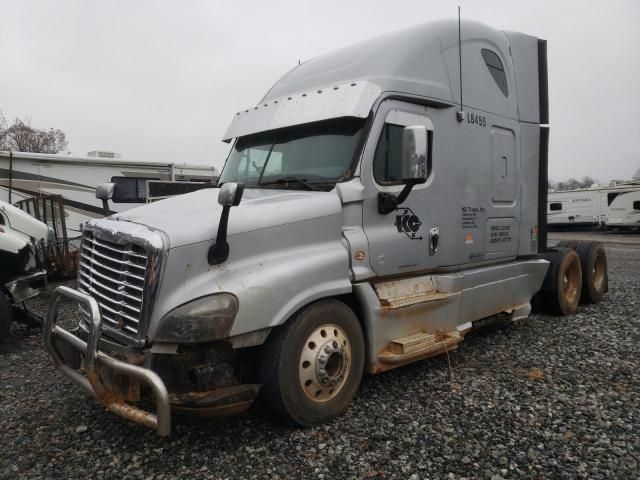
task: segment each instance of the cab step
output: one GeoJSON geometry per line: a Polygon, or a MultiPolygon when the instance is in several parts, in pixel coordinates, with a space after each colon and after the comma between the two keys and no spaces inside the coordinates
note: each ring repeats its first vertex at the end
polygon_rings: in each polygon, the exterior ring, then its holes
{"type": "Polygon", "coordinates": [[[419,358],[425,358],[456,349],[458,344],[462,341],[463,337],[458,330],[444,333],[418,333],[392,340],[388,348],[378,356],[378,360],[382,362],[391,364],[402,363],[419,358]]]}
{"type": "Polygon", "coordinates": [[[429,275],[420,277],[410,278],[374,283],[373,286],[380,303],[382,309],[396,309],[411,306],[411,305],[445,301],[453,298],[459,296],[460,291],[452,292],[445,291],[441,285],[438,276],[432,275],[429,275]]]}

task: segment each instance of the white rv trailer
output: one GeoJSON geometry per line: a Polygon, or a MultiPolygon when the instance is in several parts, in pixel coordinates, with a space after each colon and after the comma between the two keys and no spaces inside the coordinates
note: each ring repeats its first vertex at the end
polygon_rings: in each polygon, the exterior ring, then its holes
{"type": "Polygon", "coordinates": [[[597,188],[555,192],[549,192],[548,197],[547,220],[549,228],[585,227],[589,228],[603,226],[606,222],[606,195],[597,188]]]}
{"type": "MultiPolygon", "coordinates": [[[[186,164],[163,162],[141,162],[121,160],[117,154],[111,156],[97,155],[95,151],[84,157],[61,155],[0,151],[0,199],[12,204],[24,199],[43,195],[58,194],[63,196],[65,208],[67,232],[69,238],[77,237],[88,219],[104,217],[104,210],[100,200],[95,198],[95,190],[98,184],[106,182],[115,182],[114,196],[109,205],[111,213],[120,212],[150,202],[149,182],[168,181],[179,183],[191,182],[216,183],[218,172],[215,167],[206,165],[186,164]]],[[[167,196],[161,193],[159,197],[167,196]]]]}
{"type": "Polygon", "coordinates": [[[600,228],[604,227],[613,228],[640,228],[640,182],[632,182],[611,186],[603,186],[595,185],[591,188],[548,193],[547,221],[550,228],[564,228],[575,227],[600,228]]]}
{"type": "Polygon", "coordinates": [[[624,229],[631,229],[635,230],[640,229],[640,182],[631,182],[616,187],[607,193],[608,213],[607,225],[609,228],[624,229]]]}

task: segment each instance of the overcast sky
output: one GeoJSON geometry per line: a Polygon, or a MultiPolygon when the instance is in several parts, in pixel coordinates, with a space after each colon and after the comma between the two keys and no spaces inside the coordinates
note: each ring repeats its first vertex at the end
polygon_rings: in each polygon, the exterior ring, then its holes
{"type": "Polygon", "coordinates": [[[281,75],[299,62],[363,39],[433,19],[455,17],[460,2],[464,18],[479,20],[500,29],[522,31],[548,40],[551,132],[550,149],[550,177],[557,180],[590,175],[604,181],[616,178],[629,178],[640,164],[640,2],[636,0],[596,2],[570,1],[364,1],[172,1],[2,0],[0,11],[0,108],[10,122],[15,116],[29,117],[33,126],[61,128],[66,134],[71,152],[80,156],[95,148],[119,151],[125,159],[170,161],[222,165],[230,147],[220,141],[235,111],[255,104],[281,75]]]}

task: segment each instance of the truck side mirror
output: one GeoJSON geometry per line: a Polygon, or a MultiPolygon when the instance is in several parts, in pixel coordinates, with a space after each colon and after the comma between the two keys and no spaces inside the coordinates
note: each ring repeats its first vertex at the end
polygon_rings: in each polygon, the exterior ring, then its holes
{"type": "Polygon", "coordinates": [[[215,242],[209,249],[208,254],[208,264],[215,265],[225,262],[229,255],[229,246],[227,242],[227,230],[230,207],[239,205],[241,201],[244,189],[244,184],[240,183],[230,182],[222,185],[218,195],[218,203],[223,207],[215,242]]]}
{"type": "Polygon", "coordinates": [[[105,216],[109,216],[110,212],[108,205],[108,201],[113,198],[113,195],[115,187],[115,183],[102,183],[97,186],[95,194],[96,198],[102,200],[104,213],[105,216]]]}
{"type": "Polygon", "coordinates": [[[244,184],[231,182],[229,183],[225,183],[220,189],[218,196],[218,202],[222,207],[229,206],[237,206],[240,202],[243,194],[244,188],[244,184]]]}
{"type": "Polygon", "coordinates": [[[421,125],[408,126],[403,129],[402,140],[401,173],[401,177],[405,186],[398,196],[385,192],[378,193],[378,211],[382,214],[387,214],[395,210],[397,206],[404,202],[415,185],[425,183],[428,175],[428,133],[426,127],[421,125]]]}

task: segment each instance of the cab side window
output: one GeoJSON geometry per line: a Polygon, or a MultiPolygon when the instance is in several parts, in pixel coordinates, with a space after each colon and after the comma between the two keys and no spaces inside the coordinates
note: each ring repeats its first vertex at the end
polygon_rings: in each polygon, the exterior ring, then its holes
{"type": "MultiPolygon", "coordinates": [[[[373,167],[375,180],[378,184],[385,185],[396,185],[403,184],[401,176],[402,146],[402,140],[404,127],[388,123],[383,128],[379,138],[374,157],[373,167]]],[[[431,172],[431,158],[432,132],[428,131],[427,177],[431,172]]]]}
{"type": "Polygon", "coordinates": [[[402,137],[403,127],[386,123],[380,135],[374,158],[374,179],[380,184],[392,185],[401,183],[401,169],[402,137]]]}

